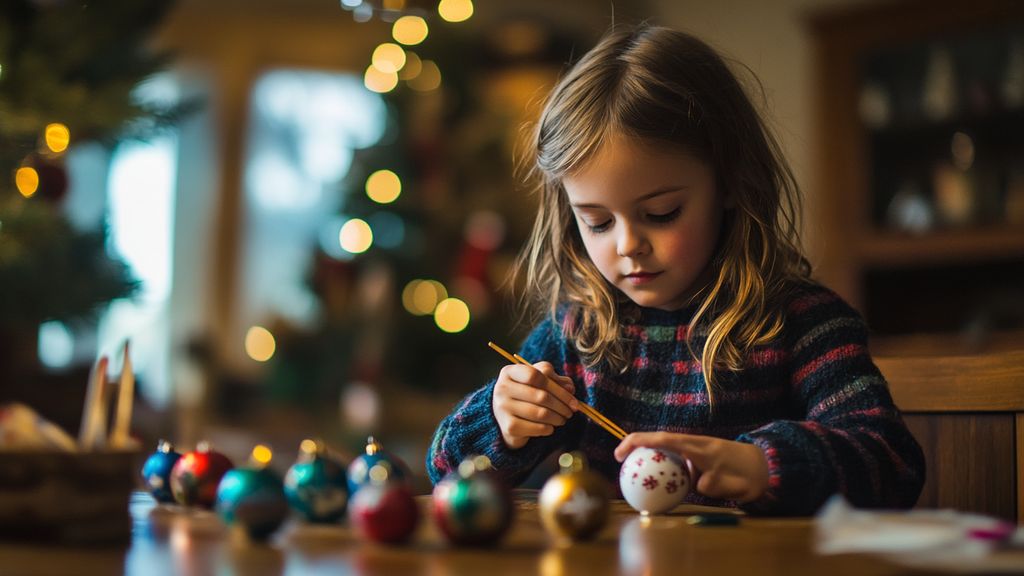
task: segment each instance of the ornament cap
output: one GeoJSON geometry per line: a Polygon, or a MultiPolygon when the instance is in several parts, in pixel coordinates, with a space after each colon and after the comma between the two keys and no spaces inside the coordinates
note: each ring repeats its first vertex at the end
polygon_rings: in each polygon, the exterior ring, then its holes
{"type": "Polygon", "coordinates": [[[174,445],[169,441],[164,439],[160,439],[157,444],[157,451],[163,453],[169,453],[174,451],[174,445]]]}
{"type": "Polygon", "coordinates": [[[378,453],[382,448],[379,442],[377,442],[373,436],[368,436],[365,452],[368,455],[374,455],[378,453]]]}
{"type": "Polygon", "coordinates": [[[202,440],[197,443],[196,447],[196,451],[203,453],[210,452],[212,449],[211,443],[206,440],[202,440]]]}

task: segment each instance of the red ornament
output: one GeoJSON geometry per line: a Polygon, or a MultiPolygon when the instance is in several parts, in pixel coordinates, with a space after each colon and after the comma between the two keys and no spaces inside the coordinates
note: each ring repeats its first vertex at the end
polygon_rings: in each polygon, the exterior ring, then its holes
{"type": "Polygon", "coordinates": [[[171,489],[175,499],[179,504],[190,506],[200,506],[211,510],[216,500],[218,486],[223,476],[234,467],[232,463],[225,455],[211,449],[207,443],[201,442],[194,451],[186,453],[175,463],[170,475],[171,489]]]}
{"type": "Polygon", "coordinates": [[[373,541],[385,543],[399,543],[407,541],[414,531],[419,521],[419,510],[409,487],[403,482],[390,482],[382,484],[373,483],[365,485],[358,490],[350,503],[349,512],[350,521],[363,537],[373,541]]]}

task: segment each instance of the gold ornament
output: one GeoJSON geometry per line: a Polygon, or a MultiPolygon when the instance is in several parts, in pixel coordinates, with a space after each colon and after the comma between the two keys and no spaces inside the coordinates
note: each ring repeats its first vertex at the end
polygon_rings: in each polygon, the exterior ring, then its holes
{"type": "Polygon", "coordinates": [[[609,513],[609,488],[607,482],[598,474],[588,469],[585,458],[578,452],[562,454],[558,460],[562,470],[546,482],[539,496],[539,510],[542,523],[547,531],[557,539],[563,541],[576,541],[587,540],[595,536],[605,526],[609,513]]]}

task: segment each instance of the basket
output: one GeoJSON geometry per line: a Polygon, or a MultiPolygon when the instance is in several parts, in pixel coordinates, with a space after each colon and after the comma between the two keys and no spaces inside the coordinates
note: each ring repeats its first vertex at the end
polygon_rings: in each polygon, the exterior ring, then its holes
{"type": "Polygon", "coordinates": [[[103,451],[84,453],[49,451],[0,452],[0,539],[29,541],[71,545],[126,544],[130,539],[129,497],[135,488],[141,455],[138,451],[103,451]]]}

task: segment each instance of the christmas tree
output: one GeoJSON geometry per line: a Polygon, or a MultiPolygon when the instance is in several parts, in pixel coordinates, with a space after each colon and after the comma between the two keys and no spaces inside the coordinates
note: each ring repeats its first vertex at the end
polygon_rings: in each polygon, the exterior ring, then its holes
{"type": "MultiPolygon", "coordinates": [[[[397,77],[377,88],[368,79],[393,67],[376,59],[391,38],[382,38],[367,74],[367,86],[382,93],[391,112],[388,133],[380,145],[357,152],[353,165],[337,192],[344,197],[343,217],[368,222],[373,242],[342,259],[316,249],[311,283],[324,308],[323,321],[312,333],[277,329],[279,347],[265,379],[275,398],[334,418],[340,393],[344,405],[350,390],[372,389],[382,396],[385,411],[416,401],[422,414],[424,397],[429,396],[440,404],[493,378],[504,361],[485,345],[492,340],[515,349],[530,325],[518,322],[520,313],[506,288],[510,267],[531,226],[534,202],[525,186],[516,183],[513,145],[528,114],[536,114],[545,87],[552,85],[577,38],[523,23],[508,32],[527,36],[531,42],[507,42],[468,22],[444,23],[424,12],[417,12],[429,20],[431,33],[423,43],[404,46],[398,54],[397,77]],[[385,185],[375,191],[376,178],[400,184],[400,192],[385,185]],[[360,294],[375,294],[370,304],[360,294]],[[463,305],[469,317],[459,316],[463,305]]],[[[412,426],[391,414],[388,427],[412,426]]]]}
{"type": "Polygon", "coordinates": [[[143,138],[170,125],[195,104],[161,107],[141,104],[132,97],[136,85],[168,64],[169,55],[150,52],[144,47],[150,33],[173,3],[169,0],[124,3],[114,0],[5,0],[0,6],[0,166],[5,177],[0,180],[0,356],[0,381],[22,379],[33,373],[37,330],[42,321],[58,320],[66,322],[92,320],[111,299],[130,296],[137,287],[124,263],[106,252],[106,230],[78,230],[60,208],[70,184],[63,158],[72,145],[95,140],[111,147],[124,138],[143,138]]]}

